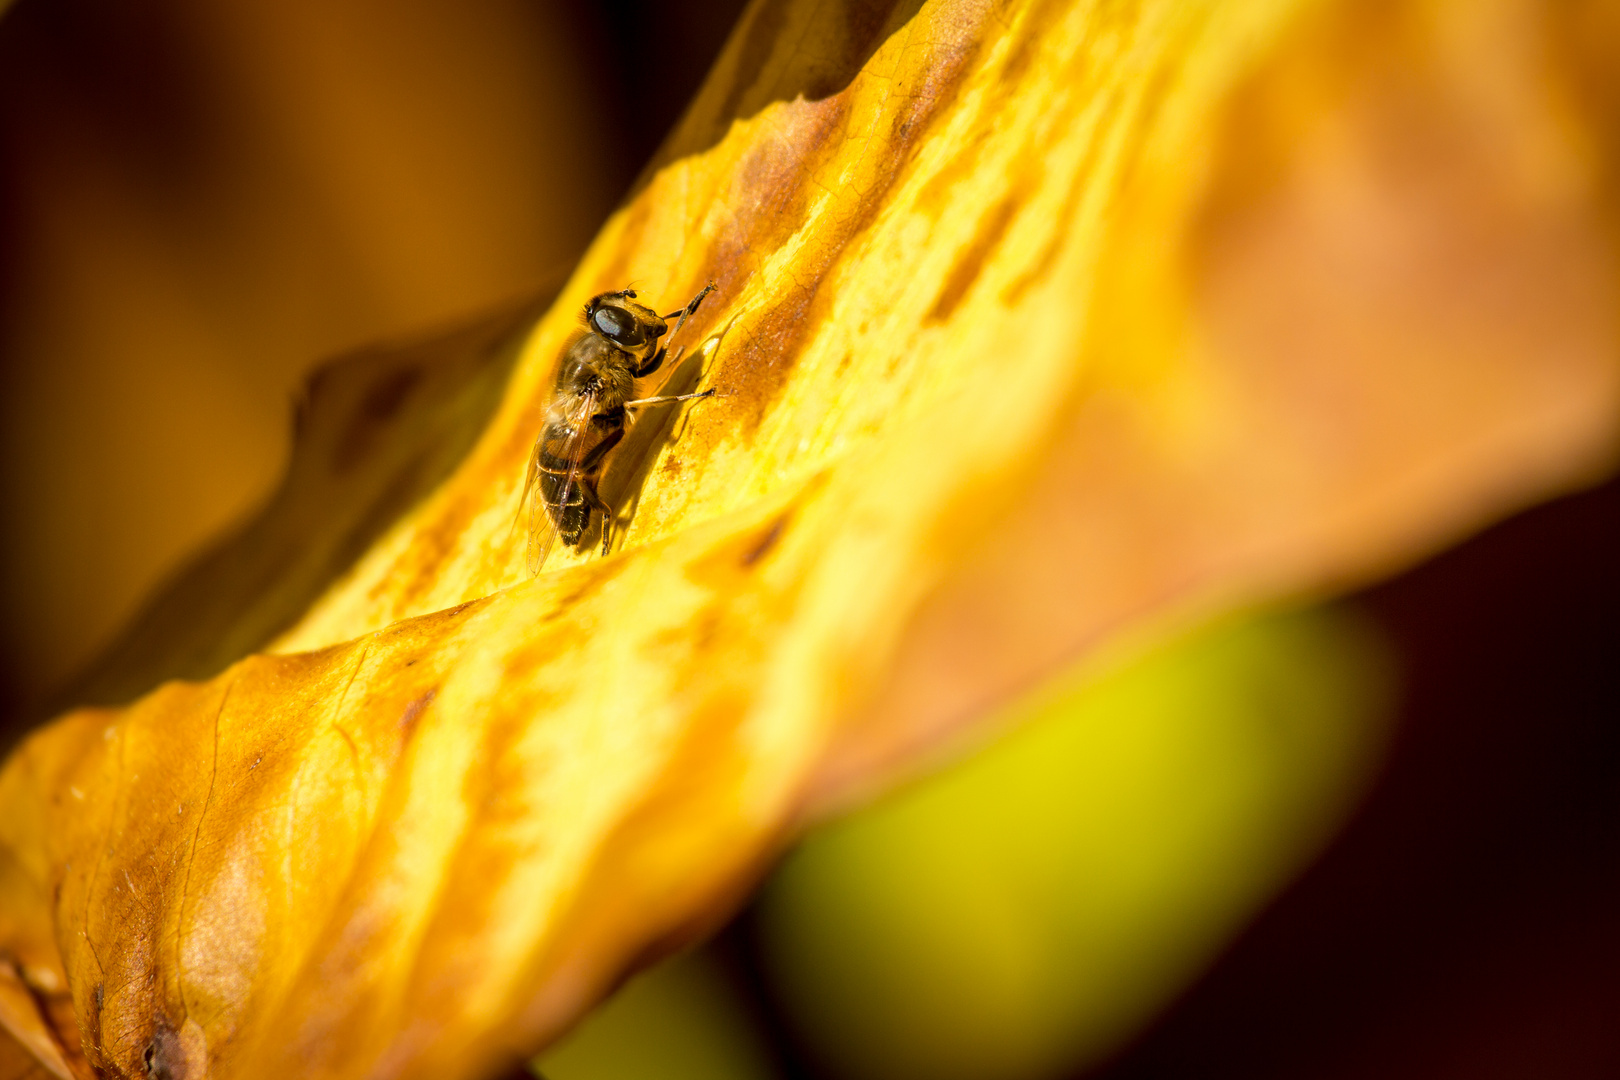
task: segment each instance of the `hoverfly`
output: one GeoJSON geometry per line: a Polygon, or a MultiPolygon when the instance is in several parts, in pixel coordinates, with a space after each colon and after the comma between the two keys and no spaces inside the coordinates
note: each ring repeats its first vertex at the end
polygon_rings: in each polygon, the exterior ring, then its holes
{"type": "Polygon", "coordinates": [[[656,372],[666,359],[668,320],[677,319],[671,339],[716,286],[710,282],[683,308],[661,317],[637,301],[634,289],[601,293],[584,305],[585,333],[572,341],[562,354],[542,428],[529,459],[517,518],[528,505],[527,567],[531,575],[539,573],[556,538],[577,551],[595,513],[602,514],[601,552],[608,553],[614,524],[614,511],[601,499],[597,489],[606,457],[624,436],[629,409],[710,397],[714,391],[633,399],[636,380],[656,372]]]}

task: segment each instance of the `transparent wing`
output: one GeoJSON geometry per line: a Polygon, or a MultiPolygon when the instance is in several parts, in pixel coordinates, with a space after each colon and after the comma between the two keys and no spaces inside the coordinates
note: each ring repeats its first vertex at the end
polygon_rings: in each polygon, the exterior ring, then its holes
{"type": "MultiPolygon", "coordinates": [[[[537,575],[543,567],[558,531],[554,515],[544,499],[538,483],[539,470],[536,469],[536,488],[528,509],[529,517],[527,540],[527,570],[531,577],[537,575]]],[[[544,434],[536,443],[535,456],[537,460],[544,438],[544,434]]]]}
{"type": "Polygon", "coordinates": [[[595,395],[581,395],[567,411],[554,404],[531,453],[519,515],[523,512],[524,501],[528,504],[527,568],[531,576],[538,574],[543,567],[557,536],[559,520],[571,501],[578,482],[587,441],[586,437],[596,404],[595,395]],[[543,478],[546,474],[557,475],[559,464],[563,471],[563,481],[554,505],[546,499],[543,478]]]}
{"type": "Polygon", "coordinates": [[[539,457],[545,437],[544,430],[535,443],[529,455],[525,478],[521,489],[520,500],[509,531],[507,541],[509,545],[519,523],[523,521],[526,507],[531,510],[541,502],[541,494],[538,488],[539,465],[539,457]]]}

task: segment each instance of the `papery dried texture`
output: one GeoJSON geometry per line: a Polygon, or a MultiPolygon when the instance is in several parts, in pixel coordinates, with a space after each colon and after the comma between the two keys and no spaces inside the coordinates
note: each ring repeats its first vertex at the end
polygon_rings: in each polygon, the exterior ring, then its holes
{"type": "Polygon", "coordinates": [[[114,1073],[238,1077],[477,1077],[547,1041],[631,966],[714,925],[808,813],[894,772],[1034,677],[1119,632],[1209,604],[1356,581],[1607,462],[1617,397],[1612,254],[1594,223],[1592,163],[1538,51],[1539,7],[1473,4],[945,2],[886,10],[792,1],[753,6],[656,171],[606,229],[526,346],[501,407],[458,470],[365,554],[274,646],[206,683],[165,685],[126,710],[68,715],[15,753],[0,783],[13,953],[50,925],[92,1062],[114,1073]],[[650,464],[621,553],[523,581],[523,539],[510,528],[549,370],[586,296],[631,282],[668,311],[713,278],[721,291],[699,320],[714,398],[691,409],[650,464]]]}

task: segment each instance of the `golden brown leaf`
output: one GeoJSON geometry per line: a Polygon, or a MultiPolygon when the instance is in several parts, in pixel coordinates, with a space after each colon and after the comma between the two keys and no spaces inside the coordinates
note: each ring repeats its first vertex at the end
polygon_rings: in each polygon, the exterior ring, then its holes
{"type": "Polygon", "coordinates": [[[1126,631],[1234,600],[1340,586],[1383,571],[1505,510],[1608,464],[1617,395],[1613,250],[1600,219],[1604,146],[1552,56],[1550,14],[1535,3],[1090,2],[837,4],[787,0],[753,5],[670,145],[530,335],[500,404],[467,456],[269,646],[207,681],[165,684],[127,708],[68,714],[17,750],[0,779],[4,948],[26,979],[66,981],[91,1063],[117,1076],[480,1076],[550,1040],[631,966],[714,925],[804,818],[892,775],[1046,670],[1126,631]],[[712,278],[721,288],[697,322],[703,382],[718,389],[619,474],[634,520],[613,558],[555,557],[545,576],[525,581],[521,536],[510,528],[550,369],[588,295],[632,282],[668,311],[712,278]]]}

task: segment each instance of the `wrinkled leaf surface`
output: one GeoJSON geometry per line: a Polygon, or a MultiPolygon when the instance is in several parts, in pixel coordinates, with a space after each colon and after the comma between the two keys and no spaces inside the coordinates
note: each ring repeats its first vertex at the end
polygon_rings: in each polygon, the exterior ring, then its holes
{"type": "Polygon", "coordinates": [[[552,1039],[630,968],[717,925],[803,820],[910,767],[1041,673],[1121,634],[1239,599],[1337,587],[1377,574],[1545,491],[1597,474],[1612,447],[1616,383],[1613,250],[1604,227],[1606,146],[1560,36],[1574,9],[1515,3],[1337,4],[1310,0],[843,4],[786,0],[754,4],[671,142],[524,343],[499,406],[453,473],[382,534],[266,647],[207,679],[161,685],[125,708],[71,712],[27,741],[0,775],[0,943],[25,1002],[0,1016],[25,1046],[48,1036],[112,1076],[454,1078],[487,1074],[552,1039]],[[510,528],[553,365],[590,294],[630,284],[670,311],[712,279],[719,287],[693,327],[687,376],[717,391],[615,469],[632,522],[612,558],[564,555],[527,580],[521,531],[510,528]],[[71,996],[73,1028],[47,1003],[71,996]]]}

